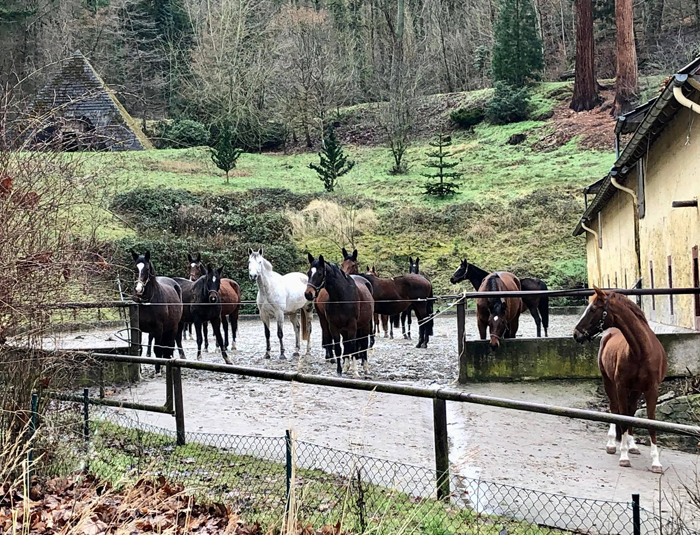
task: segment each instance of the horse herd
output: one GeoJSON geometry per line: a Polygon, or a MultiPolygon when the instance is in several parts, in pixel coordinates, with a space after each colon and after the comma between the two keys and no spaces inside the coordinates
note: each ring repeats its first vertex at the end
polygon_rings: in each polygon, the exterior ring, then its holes
{"type": "MultiPolygon", "coordinates": [[[[309,268],[307,273],[294,272],[282,275],[276,272],[261,250],[249,250],[249,277],[258,287],[256,302],[264,328],[266,343],[265,358],[270,358],[270,322],[276,320],[281,359],[285,358],[283,335],[284,317],[289,317],[294,329],[296,342],[293,356],[298,357],[302,341],[307,341],[306,354],[310,354],[311,330],[314,308],[318,315],[322,331],[322,344],[326,359],[337,363],[337,374],[342,375],[341,356],[347,372],[351,357],[362,362],[365,373],[368,368],[367,353],[382,325],[385,337],[393,337],[393,328],[401,325],[404,339],[411,339],[411,317],[414,313],[418,321],[418,348],[426,348],[433,333],[434,294],[431,282],[420,270],[420,259],[409,258],[409,274],[389,278],[379,277],[374,267],[360,273],[357,249],[350,253],[343,247],[341,265],[334,264],[319,256],[308,255],[309,268]]],[[[201,359],[202,342],[208,351],[207,325],[211,324],[224,361],[229,364],[229,324],[231,328],[231,349],[236,350],[236,337],[241,300],[240,286],[234,280],[222,277],[223,269],[204,265],[199,253],[195,258],[188,254],[189,278],[156,276],[149,251],[142,255],[132,251],[136,275],[134,300],[142,304],[140,311],[140,330],[149,334],[147,356],[153,350],[157,357],[171,358],[176,347],[183,358],[182,340],[195,327],[197,342],[197,359],[201,359]]],[[[497,349],[502,339],[516,337],[520,312],[528,307],[534,319],[539,337],[543,326],[547,336],[548,320],[548,299],[537,295],[526,299],[485,298],[477,300],[477,319],[481,338],[486,339],[488,329],[492,348],[497,349]]],[[[469,263],[464,259],[450,279],[453,285],[468,279],[478,291],[546,290],[547,286],[538,279],[526,278],[520,279],[507,272],[489,273],[469,263]]]]}
{"type": "MultiPolygon", "coordinates": [[[[357,249],[351,254],[342,248],[343,262],[338,265],[308,254],[309,268],[306,274],[295,272],[284,275],[275,272],[261,250],[249,250],[249,277],[259,287],[256,300],[266,337],[266,358],[270,358],[270,321],[276,320],[280,351],[280,358],[284,358],[283,329],[284,317],[288,315],[294,327],[296,340],[294,356],[299,356],[301,339],[307,341],[306,354],[310,354],[310,339],[313,310],[317,311],[322,331],[322,346],[329,361],[336,361],[338,375],[348,371],[351,357],[360,361],[367,372],[367,351],[373,345],[380,319],[387,337],[386,323],[397,326],[400,318],[409,320],[409,330],[403,336],[410,339],[410,315],[415,312],[419,326],[418,348],[426,348],[433,331],[433,291],[431,282],[419,271],[419,259],[410,259],[410,273],[392,278],[380,278],[372,267],[360,274],[357,249]]],[[[199,360],[203,340],[206,348],[206,324],[211,323],[224,360],[231,363],[226,352],[229,346],[228,325],[231,325],[231,346],[234,351],[241,298],[240,287],[235,281],[222,277],[222,268],[205,267],[199,254],[194,258],[188,255],[190,278],[156,276],[149,252],[142,254],[132,252],[136,274],[134,300],[142,304],[139,308],[140,330],[149,333],[148,351],[153,340],[156,357],[172,357],[176,345],[183,359],[182,338],[189,324],[195,325],[199,360]]],[[[645,396],[648,417],[654,420],[659,386],[668,370],[666,354],[639,307],[621,294],[595,288],[595,294],[573,333],[578,342],[590,341],[602,332],[599,364],[611,412],[633,417],[641,396],[645,396]]],[[[498,349],[502,338],[514,338],[517,333],[520,313],[527,307],[534,318],[539,336],[541,325],[547,331],[549,315],[547,296],[534,295],[522,298],[485,297],[477,299],[477,321],[481,339],[486,339],[488,330],[492,350],[498,349]]],[[[464,259],[449,280],[455,284],[468,279],[478,292],[492,292],[546,290],[546,285],[538,279],[519,278],[508,272],[487,273],[464,259]]],[[[629,454],[639,454],[630,426],[610,425],[606,451],[614,455],[620,443],[620,466],[630,466],[629,454]]],[[[662,472],[655,431],[650,429],[652,472],[662,472]]]]}

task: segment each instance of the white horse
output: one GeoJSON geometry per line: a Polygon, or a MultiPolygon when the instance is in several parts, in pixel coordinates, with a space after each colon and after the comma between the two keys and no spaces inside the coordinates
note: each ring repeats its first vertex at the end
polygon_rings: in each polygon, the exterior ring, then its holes
{"type": "Polygon", "coordinates": [[[308,342],[306,355],[310,355],[311,333],[311,328],[313,313],[313,303],[306,300],[305,293],[308,280],[307,275],[299,272],[289,273],[283,276],[273,270],[270,262],[264,258],[262,249],[256,252],[249,248],[249,275],[251,280],[256,282],[258,287],[257,300],[258,309],[265,328],[266,346],[265,358],[270,358],[270,321],[274,318],[277,324],[277,331],[280,347],[280,358],[285,359],[283,340],[283,324],[285,315],[289,317],[294,327],[296,339],[296,349],[293,356],[298,358],[300,347],[300,325],[297,311],[301,311],[301,337],[308,342]]]}

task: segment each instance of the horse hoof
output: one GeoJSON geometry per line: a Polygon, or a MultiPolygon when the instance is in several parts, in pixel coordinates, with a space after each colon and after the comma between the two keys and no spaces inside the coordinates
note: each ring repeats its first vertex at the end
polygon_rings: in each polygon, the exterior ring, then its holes
{"type": "Polygon", "coordinates": [[[282,360],[286,360],[286,356],[284,354],[280,354],[280,355],[279,359],[282,360]]]}
{"type": "Polygon", "coordinates": [[[636,448],[630,448],[628,451],[629,454],[637,455],[641,455],[641,453],[639,449],[635,447],[636,448]]]}
{"type": "Polygon", "coordinates": [[[231,346],[231,350],[233,351],[237,351],[237,348],[235,343],[232,343],[231,346]]]}
{"type": "Polygon", "coordinates": [[[297,351],[295,351],[292,355],[293,358],[298,358],[300,357],[300,353],[297,351]]]}
{"type": "Polygon", "coordinates": [[[270,353],[268,352],[269,353],[265,353],[264,356],[265,359],[270,359],[271,357],[270,353]]]}
{"type": "Polygon", "coordinates": [[[620,460],[619,462],[619,466],[624,467],[631,467],[631,464],[629,460],[620,460]]]}
{"type": "Polygon", "coordinates": [[[617,451],[615,446],[607,446],[606,449],[606,453],[612,455],[616,454],[617,451]]]}
{"type": "Polygon", "coordinates": [[[653,465],[652,468],[652,472],[656,474],[663,474],[663,470],[662,466],[658,465],[659,466],[653,465]]]}
{"type": "Polygon", "coordinates": [[[197,360],[200,361],[202,360],[201,354],[198,354],[197,356],[197,360]]]}
{"type": "Polygon", "coordinates": [[[411,337],[407,336],[409,335],[403,334],[403,338],[405,339],[409,339],[411,337]]]}

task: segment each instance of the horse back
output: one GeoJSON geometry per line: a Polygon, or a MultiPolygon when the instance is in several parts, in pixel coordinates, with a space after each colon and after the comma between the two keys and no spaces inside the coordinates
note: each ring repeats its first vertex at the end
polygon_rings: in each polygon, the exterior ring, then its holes
{"type": "Polygon", "coordinates": [[[371,283],[362,277],[353,275],[351,276],[357,287],[357,323],[358,327],[365,327],[369,325],[373,319],[374,309],[374,300],[372,294],[373,287],[371,283]]]}
{"type": "Polygon", "coordinates": [[[161,325],[163,332],[167,332],[176,330],[183,314],[182,293],[182,289],[179,283],[172,278],[166,277],[156,277],[156,281],[159,287],[159,291],[156,299],[151,301],[153,303],[159,303],[160,306],[154,307],[155,315],[155,321],[161,325]]]}
{"type": "Polygon", "coordinates": [[[241,294],[240,287],[236,281],[226,278],[222,278],[220,282],[220,288],[219,292],[222,306],[222,316],[226,316],[235,312],[239,309],[241,299],[240,298],[241,294]]]}
{"type": "Polygon", "coordinates": [[[421,299],[430,297],[432,290],[432,284],[428,279],[418,274],[408,274],[397,277],[393,279],[397,292],[402,298],[409,299],[421,299]]]}

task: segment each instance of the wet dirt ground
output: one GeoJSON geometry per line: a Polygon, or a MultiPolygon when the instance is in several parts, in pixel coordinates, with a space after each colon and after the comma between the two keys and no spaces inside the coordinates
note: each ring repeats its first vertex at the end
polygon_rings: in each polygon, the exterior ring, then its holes
{"type": "MultiPolygon", "coordinates": [[[[659,488],[662,494],[661,507],[667,515],[676,500],[687,501],[681,483],[695,480],[698,456],[663,449],[660,457],[666,471],[662,477],[650,472],[649,447],[640,446],[642,456],[632,456],[632,468],[619,468],[617,456],[605,454],[606,425],[550,416],[462,403],[448,403],[448,429],[452,470],[467,476],[543,491],[596,499],[629,501],[632,493],[640,493],[643,507],[659,511],[659,488]]],[[[432,404],[429,400],[272,381],[183,369],[184,399],[187,431],[244,435],[280,436],[292,428],[301,440],[421,466],[434,465],[432,404]]],[[[415,340],[378,338],[370,354],[368,379],[425,385],[449,386],[480,394],[572,407],[586,408],[600,401],[597,382],[537,382],[457,385],[456,320],[454,316],[437,317],[428,350],[415,348],[415,340]]],[[[314,324],[311,356],[279,361],[276,337],[272,337],[273,359],[263,359],[265,345],[262,324],[254,319],[239,322],[238,351],[229,353],[235,364],[334,376],[336,367],[323,361],[318,323],[314,324]]],[[[114,399],[160,404],[165,401],[164,377],[155,376],[151,366],[143,366],[144,381],[131,388],[115,389],[114,399]]],[[[60,346],[109,345],[115,330],[62,335],[60,346]]],[[[577,316],[552,316],[549,336],[570,336],[577,316]]],[[[147,423],[174,430],[174,419],[167,415],[127,411],[147,423]]],[[[294,338],[291,324],[285,323],[285,343],[288,357],[293,352],[294,338]]],[[[531,317],[524,316],[519,335],[533,336],[535,331],[531,317]]],[[[203,361],[224,362],[218,352],[202,353],[203,361]]],[[[475,339],[475,317],[467,317],[467,334],[475,339]]],[[[185,341],[188,359],[195,359],[196,343],[185,341]]]]}

